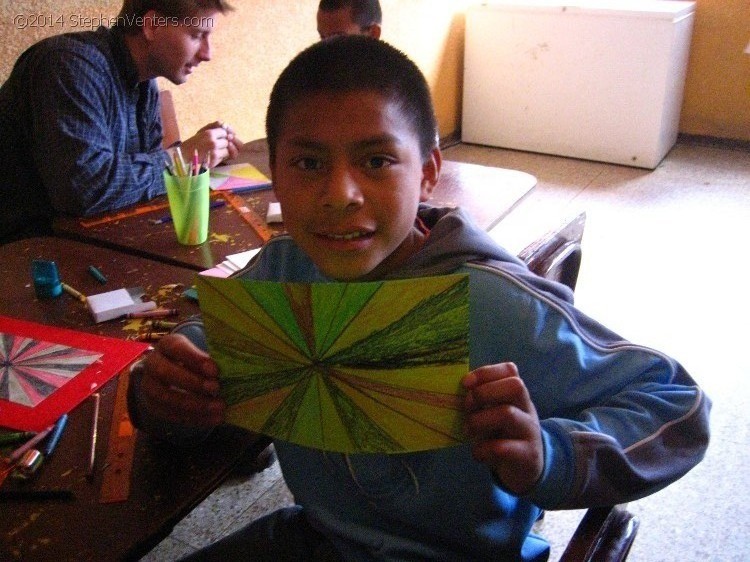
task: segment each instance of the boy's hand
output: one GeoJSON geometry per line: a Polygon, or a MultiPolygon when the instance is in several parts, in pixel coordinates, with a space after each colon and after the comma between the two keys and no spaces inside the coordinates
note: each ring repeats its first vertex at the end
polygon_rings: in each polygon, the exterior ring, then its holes
{"type": "Polygon", "coordinates": [[[205,154],[209,154],[208,167],[212,168],[220,164],[224,161],[236,158],[244,143],[237,137],[232,127],[222,122],[217,121],[203,127],[192,137],[182,142],[182,152],[185,159],[191,162],[196,148],[202,165],[205,154]]]}
{"type": "Polygon", "coordinates": [[[481,367],[471,372],[461,381],[467,391],[465,402],[466,415],[465,428],[468,436],[473,441],[472,452],[475,459],[488,465],[507,489],[518,495],[526,493],[535,485],[542,473],[544,465],[544,456],[539,419],[526,387],[519,376],[516,365],[511,362],[481,367]]]}
{"type": "Polygon", "coordinates": [[[225,403],[219,396],[218,366],[207,354],[192,344],[186,337],[176,334],[166,336],[159,341],[155,350],[142,361],[143,371],[140,388],[144,405],[152,415],[169,422],[199,427],[213,427],[223,423],[226,407],[225,403]]]}

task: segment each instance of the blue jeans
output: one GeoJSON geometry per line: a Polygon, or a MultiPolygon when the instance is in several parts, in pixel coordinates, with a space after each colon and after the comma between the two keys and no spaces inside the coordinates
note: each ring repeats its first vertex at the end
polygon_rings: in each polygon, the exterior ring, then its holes
{"type": "Polygon", "coordinates": [[[182,562],[198,562],[207,561],[232,562],[245,560],[277,562],[294,561],[309,561],[332,562],[341,560],[331,542],[323,535],[310,526],[300,506],[293,506],[276,511],[267,515],[226,537],[182,559],[182,562]]]}

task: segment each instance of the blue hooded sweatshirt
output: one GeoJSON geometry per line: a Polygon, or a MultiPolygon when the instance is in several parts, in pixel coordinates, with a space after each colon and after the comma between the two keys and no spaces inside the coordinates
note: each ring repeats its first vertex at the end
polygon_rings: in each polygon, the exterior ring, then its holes
{"type": "MultiPolygon", "coordinates": [[[[510,361],[516,364],[541,420],[545,462],[542,477],[522,498],[506,491],[488,467],[473,460],[469,445],[399,455],[329,453],[277,440],[273,441],[287,485],[313,527],[327,536],[345,560],[505,560],[544,561],[550,553],[546,541],[530,533],[540,509],[572,509],[629,502],[653,493],[680,478],[702,459],[709,439],[708,420],[710,400],[677,362],[661,353],[624,340],[572,307],[572,293],[565,286],[536,277],[515,257],[506,252],[459,210],[420,206],[419,217],[431,232],[424,246],[402,268],[389,274],[388,279],[468,273],[470,298],[470,368],[510,361]]],[[[299,282],[329,282],[288,235],[273,239],[238,276],[247,279],[299,282]]],[[[138,425],[155,433],[189,436],[187,428],[168,427],[140,410],[135,383],[131,406],[138,425]]],[[[199,320],[181,329],[199,346],[206,348],[199,320]]]]}

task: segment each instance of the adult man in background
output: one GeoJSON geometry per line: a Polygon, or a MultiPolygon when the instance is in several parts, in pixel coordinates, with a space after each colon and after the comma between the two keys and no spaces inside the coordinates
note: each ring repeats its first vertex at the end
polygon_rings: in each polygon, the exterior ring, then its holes
{"type": "Polygon", "coordinates": [[[321,0],[317,14],[317,30],[322,40],[341,35],[351,35],[355,34],[366,35],[379,39],[381,34],[382,14],[379,0],[321,0]]]}
{"type": "MultiPolygon", "coordinates": [[[[181,85],[199,64],[211,60],[210,37],[218,16],[232,9],[224,0],[125,0],[121,11],[111,27],[54,36],[38,42],[21,55],[0,92],[0,147],[4,160],[0,175],[3,204],[0,208],[0,243],[35,235],[50,234],[52,219],[59,215],[83,216],[109,211],[154,198],[165,193],[163,174],[166,153],[162,148],[162,127],[159,112],[159,93],[155,78],[160,76],[181,85]]],[[[195,149],[213,165],[235,156],[242,144],[231,129],[215,121],[182,143],[185,154],[192,155],[195,149]]]]}

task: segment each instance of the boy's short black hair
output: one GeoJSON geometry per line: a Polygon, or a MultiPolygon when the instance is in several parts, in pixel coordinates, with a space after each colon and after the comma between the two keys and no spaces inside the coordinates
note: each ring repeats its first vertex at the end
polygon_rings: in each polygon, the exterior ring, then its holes
{"type": "Polygon", "coordinates": [[[382,12],[379,0],[321,0],[318,8],[320,11],[329,12],[336,11],[343,8],[351,7],[352,19],[363,31],[373,25],[382,23],[382,12]]]}
{"type": "Polygon", "coordinates": [[[385,42],[368,36],[351,35],[337,37],[313,44],[295,57],[283,71],[273,87],[266,117],[266,129],[271,165],[275,162],[276,146],[287,114],[292,106],[320,93],[346,93],[366,91],[375,92],[398,104],[402,114],[408,121],[419,140],[421,156],[425,161],[437,144],[437,124],[429,88],[421,71],[404,53],[385,42]]]}

